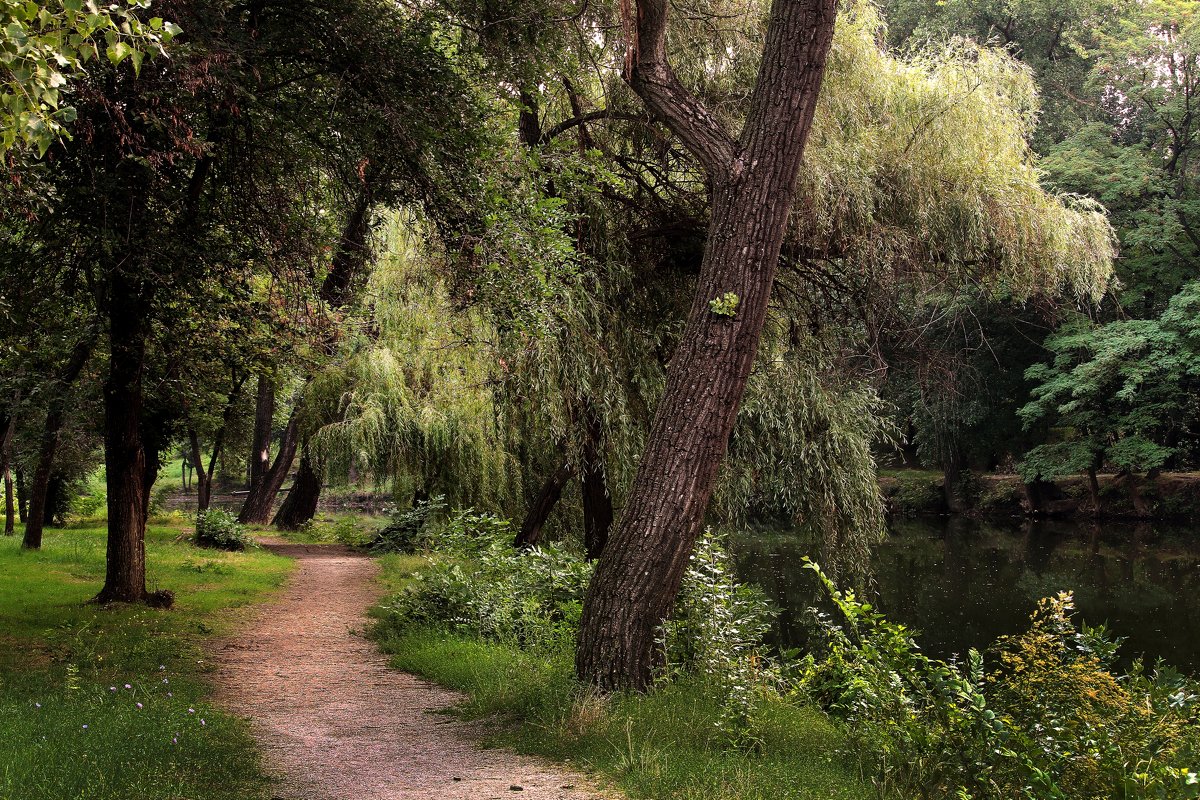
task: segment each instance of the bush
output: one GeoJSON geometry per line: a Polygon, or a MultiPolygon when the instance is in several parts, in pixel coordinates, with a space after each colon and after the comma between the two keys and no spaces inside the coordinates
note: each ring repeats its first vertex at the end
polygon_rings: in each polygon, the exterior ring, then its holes
{"type": "Polygon", "coordinates": [[[210,509],[197,513],[195,529],[191,539],[192,543],[198,546],[231,551],[243,551],[254,544],[246,528],[230,513],[219,509],[210,509]]]}
{"type": "Polygon", "coordinates": [[[423,534],[434,519],[445,510],[444,497],[439,495],[426,501],[417,501],[412,509],[394,514],[390,522],[378,531],[368,545],[374,553],[411,553],[420,547],[423,534]]]}

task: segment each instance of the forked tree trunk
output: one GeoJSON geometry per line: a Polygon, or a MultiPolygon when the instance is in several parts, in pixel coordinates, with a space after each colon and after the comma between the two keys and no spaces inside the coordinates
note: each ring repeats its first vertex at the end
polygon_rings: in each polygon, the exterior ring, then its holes
{"type": "MultiPolygon", "coordinates": [[[[378,177],[373,173],[364,179],[362,190],[346,222],[339,240],[338,247],[319,292],[320,300],[331,309],[341,309],[353,300],[355,290],[365,271],[372,199],[372,181],[378,177]]],[[[243,523],[265,524],[270,517],[271,509],[295,458],[299,433],[296,409],[293,409],[281,441],[279,451],[270,468],[257,485],[253,483],[239,515],[239,521],[243,523]]],[[[330,355],[336,350],[336,332],[331,326],[322,334],[319,346],[330,355]]],[[[321,490],[320,479],[315,480],[316,500],[312,501],[312,511],[308,519],[314,514],[321,490]]],[[[287,518],[297,519],[290,510],[287,518]]]]}
{"type": "Polygon", "coordinates": [[[301,457],[292,486],[273,520],[274,527],[286,530],[298,530],[315,516],[319,501],[322,486],[321,477],[313,466],[306,451],[301,457]]]}
{"type": "Polygon", "coordinates": [[[104,389],[105,460],[107,479],[108,534],[105,583],[95,602],[140,602],[147,599],[145,579],[145,533],[148,499],[146,480],[147,457],[142,432],[143,396],[143,376],[147,330],[138,290],[118,270],[112,279],[109,306],[109,330],[110,346],[109,373],[104,389]]]}
{"type": "Polygon", "coordinates": [[[545,525],[554,507],[558,502],[571,474],[571,467],[565,461],[549,476],[530,505],[522,524],[514,540],[514,547],[533,547],[540,543],[545,525]]]}
{"type": "Polygon", "coordinates": [[[299,419],[294,409],[281,436],[278,450],[275,458],[257,486],[253,486],[248,494],[238,517],[239,521],[245,524],[267,524],[276,498],[294,461],[297,450],[299,419]]]}
{"type": "Polygon", "coordinates": [[[68,362],[65,366],[50,400],[40,442],[38,458],[30,488],[29,509],[22,545],[25,549],[37,549],[41,546],[46,515],[48,494],[53,467],[71,393],[70,389],[82,371],[92,351],[94,338],[86,337],[74,349],[68,362]]]}
{"type": "Polygon", "coordinates": [[[639,0],[625,24],[633,31],[626,76],[651,111],[664,120],[704,166],[712,186],[711,219],[696,292],[678,349],[668,367],[665,390],[624,509],[586,594],[576,655],[578,677],[605,690],[648,687],[656,664],[656,633],[670,613],[689,557],[694,548],[758,347],[787,220],[793,204],[798,170],[812,120],[834,26],[837,0],[773,0],[761,67],[741,139],[733,140],[709,111],[678,82],[666,59],[667,0],[639,0]]]}

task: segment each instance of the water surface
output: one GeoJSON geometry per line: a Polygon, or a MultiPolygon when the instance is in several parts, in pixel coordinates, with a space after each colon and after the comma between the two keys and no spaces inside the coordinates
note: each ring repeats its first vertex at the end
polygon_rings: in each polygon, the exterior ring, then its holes
{"type": "MultiPolygon", "coordinates": [[[[997,636],[1023,632],[1039,598],[1064,590],[1074,591],[1079,616],[1090,624],[1106,623],[1114,634],[1127,638],[1121,652],[1127,657],[1162,658],[1180,669],[1200,674],[1200,532],[1170,525],[1055,522],[1015,522],[1008,525],[953,518],[929,518],[895,521],[890,539],[878,547],[872,559],[877,605],[889,617],[921,631],[918,640],[927,653],[941,657],[989,645],[997,636]]],[[[775,529],[738,535],[733,544],[741,577],[758,583],[782,609],[778,637],[783,646],[803,644],[804,610],[814,602],[816,588],[812,574],[801,567],[801,558],[813,550],[802,533],[775,529]]]]}

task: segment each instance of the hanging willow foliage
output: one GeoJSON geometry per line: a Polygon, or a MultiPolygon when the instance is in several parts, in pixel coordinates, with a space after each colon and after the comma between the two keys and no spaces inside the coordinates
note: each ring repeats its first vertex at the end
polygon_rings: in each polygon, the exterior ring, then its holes
{"type": "Polygon", "coordinates": [[[373,313],[368,328],[346,346],[347,356],[312,380],[303,402],[307,419],[337,419],[314,432],[309,448],[324,464],[354,464],[369,471],[378,482],[390,485],[397,498],[406,501],[418,494],[444,494],[450,504],[514,511],[521,492],[516,465],[504,447],[497,425],[493,398],[495,366],[485,360],[491,350],[481,346],[493,333],[478,314],[455,311],[438,276],[428,263],[429,249],[411,223],[397,217],[388,222],[383,250],[366,291],[373,313]]]}

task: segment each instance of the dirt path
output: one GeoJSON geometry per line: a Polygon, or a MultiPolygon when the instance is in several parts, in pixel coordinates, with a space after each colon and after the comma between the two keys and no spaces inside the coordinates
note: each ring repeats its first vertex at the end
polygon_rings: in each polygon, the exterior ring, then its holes
{"type": "Polygon", "coordinates": [[[538,761],[502,750],[479,748],[479,729],[436,712],[453,705],[462,698],[413,676],[387,668],[385,657],[359,633],[367,623],[366,611],[379,597],[375,562],[336,546],[271,545],[271,549],[299,559],[298,568],[280,600],[262,608],[242,635],[225,643],[218,655],[219,700],[235,713],[249,718],[273,773],[281,779],[275,794],[279,800],[479,800],[502,798],[582,800],[602,795],[575,789],[584,779],[538,761]]]}

